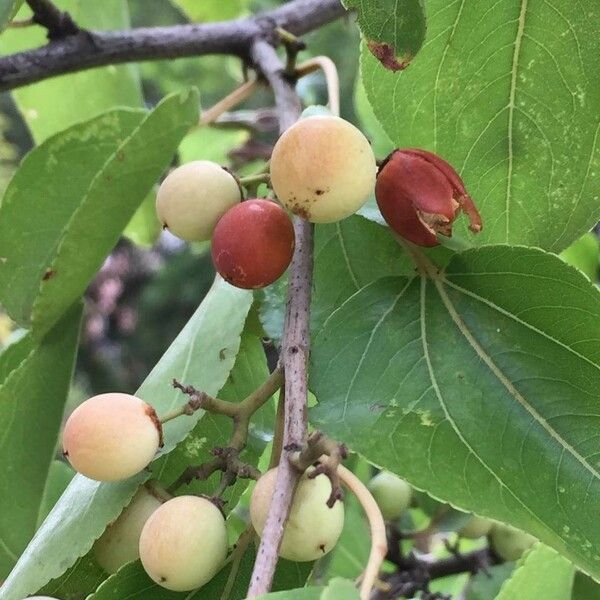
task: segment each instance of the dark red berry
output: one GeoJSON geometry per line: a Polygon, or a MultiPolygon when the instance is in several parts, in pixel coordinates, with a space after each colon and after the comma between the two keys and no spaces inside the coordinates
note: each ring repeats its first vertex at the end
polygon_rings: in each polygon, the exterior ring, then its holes
{"type": "Polygon", "coordinates": [[[449,163],[433,153],[418,149],[398,149],[388,156],[378,172],[375,192],[378,205],[383,216],[392,229],[405,239],[422,246],[435,246],[439,244],[436,234],[440,234],[450,237],[452,233],[452,224],[462,209],[470,219],[470,230],[477,234],[482,228],[481,218],[459,175],[449,163]]]}
{"type": "Polygon", "coordinates": [[[287,213],[276,203],[260,199],[256,199],[243,202],[229,209],[216,225],[212,240],[212,258],[216,269],[225,280],[237,287],[247,289],[262,288],[272,283],[282,275],[290,264],[293,254],[295,237],[292,223],[287,213]]]}

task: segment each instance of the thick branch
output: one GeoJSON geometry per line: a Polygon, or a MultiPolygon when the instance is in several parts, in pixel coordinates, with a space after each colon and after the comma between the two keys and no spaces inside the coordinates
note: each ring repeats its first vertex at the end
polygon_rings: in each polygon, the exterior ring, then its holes
{"type": "Polygon", "coordinates": [[[75,34],[61,37],[42,47],[0,58],[0,91],[16,88],[59,75],[105,65],[159,59],[168,59],[209,54],[232,54],[248,60],[249,50],[256,39],[260,37],[276,42],[275,28],[280,27],[300,36],[341,16],[344,10],[339,0],[295,0],[275,9],[246,19],[216,23],[183,25],[167,27],[139,28],[128,31],[105,32],[97,31],[80,31],[75,34]]]}
{"type": "MultiPolygon", "coordinates": [[[[287,307],[282,346],[282,358],[285,375],[285,392],[283,448],[280,458],[276,485],[255,563],[247,598],[259,596],[269,591],[277,562],[278,551],[299,473],[289,460],[289,449],[300,449],[306,441],[307,364],[309,351],[309,314],[313,256],[313,232],[311,224],[295,216],[294,223],[296,246],[289,277],[287,307]]],[[[259,38],[252,46],[251,57],[269,83],[274,92],[279,116],[280,132],[284,131],[298,119],[300,112],[300,102],[293,85],[285,76],[284,67],[273,47],[259,38]]]]}

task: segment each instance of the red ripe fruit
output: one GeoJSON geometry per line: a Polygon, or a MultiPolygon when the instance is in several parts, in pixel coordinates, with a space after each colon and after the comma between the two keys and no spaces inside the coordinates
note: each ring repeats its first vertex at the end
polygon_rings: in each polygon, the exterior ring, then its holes
{"type": "Polygon", "coordinates": [[[439,244],[436,234],[440,234],[450,237],[452,233],[452,224],[462,209],[467,215],[470,222],[469,229],[477,234],[482,228],[481,218],[459,175],[449,163],[433,153],[418,149],[397,149],[388,156],[379,169],[375,190],[377,203],[384,218],[391,228],[404,238],[420,246],[435,246],[439,244]]]}
{"type": "Polygon", "coordinates": [[[295,238],[293,226],[288,214],[278,204],[266,200],[257,199],[246,201],[236,205],[227,211],[217,224],[212,239],[212,258],[216,269],[223,278],[234,286],[245,289],[262,288],[272,283],[282,275],[290,264],[293,255],[295,238]]]}

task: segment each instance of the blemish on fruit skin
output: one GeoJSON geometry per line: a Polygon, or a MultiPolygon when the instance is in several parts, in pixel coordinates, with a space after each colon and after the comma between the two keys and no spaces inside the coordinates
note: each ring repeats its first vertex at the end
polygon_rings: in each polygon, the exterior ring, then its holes
{"type": "Polygon", "coordinates": [[[326,553],[326,549],[325,544],[320,544],[318,548],[324,554],[326,553]]]}
{"type": "Polygon", "coordinates": [[[219,352],[219,360],[223,361],[224,359],[225,361],[226,356],[225,354],[226,348],[222,348],[219,352]]]}
{"type": "Polygon", "coordinates": [[[389,44],[382,42],[369,41],[367,45],[372,54],[377,58],[384,67],[394,72],[405,69],[410,63],[413,57],[412,55],[406,55],[406,57],[401,60],[395,55],[394,48],[389,44]]]}

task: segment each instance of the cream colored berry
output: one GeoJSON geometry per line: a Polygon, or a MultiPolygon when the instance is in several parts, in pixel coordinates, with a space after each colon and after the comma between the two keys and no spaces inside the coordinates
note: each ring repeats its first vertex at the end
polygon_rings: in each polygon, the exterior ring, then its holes
{"type": "Polygon", "coordinates": [[[519,559],[524,552],[532,546],[538,540],[535,537],[511,526],[499,523],[495,523],[491,529],[490,536],[490,544],[497,554],[506,561],[515,561],[519,559]]]}
{"type": "Polygon", "coordinates": [[[148,518],[161,506],[162,502],[145,487],[141,487],[130,503],[107,529],[94,545],[94,555],[99,565],[106,571],[112,574],[124,565],[135,560],[139,557],[139,542],[142,529],[148,518]]]}
{"type": "Polygon", "coordinates": [[[459,536],[468,539],[477,539],[486,535],[490,532],[493,524],[491,520],[477,516],[473,516],[458,532],[459,536]]]}
{"type": "Polygon", "coordinates": [[[151,515],[144,526],[140,538],[139,552],[142,565],[150,577],[161,586],[174,591],[188,591],[200,587],[208,582],[218,571],[226,558],[228,547],[227,533],[224,519],[219,509],[207,499],[195,496],[180,496],[166,502],[151,515]]]}
{"type": "Polygon", "coordinates": [[[240,201],[242,197],[240,188],[233,175],[216,163],[209,161],[194,161],[174,169],[164,180],[159,189],[156,200],[156,208],[159,221],[173,234],[187,241],[202,241],[209,240],[218,221],[228,209],[240,201]]]}
{"type": "MultiPolygon", "coordinates": [[[[300,562],[316,560],[330,551],[336,544],[342,531],[344,522],[344,507],[342,501],[336,501],[333,507],[329,508],[326,503],[331,493],[331,484],[327,476],[322,474],[313,479],[309,479],[306,472],[297,485],[291,510],[286,524],[279,555],[289,560],[300,562]]],[[[250,507],[251,521],[258,534],[262,535],[277,477],[277,468],[268,471],[258,481],[253,491],[250,507]]]]}
{"type": "Polygon", "coordinates": [[[407,482],[394,474],[387,471],[382,471],[372,478],[368,485],[369,490],[375,499],[385,520],[396,520],[409,508],[412,497],[412,488],[407,482]]]}
{"type": "Polygon", "coordinates": [[[108,393],[95,396],[82,403],[70,416],[66,422],[63,434],[63,452],[75,469],[80,473],[92,479],[103,481],[116,481],[131,477],[146,467],[155,455],[161,442],[162,434],[161,425],[153,408],[137,397],[121,393],[108,393]]]}
{"type": "Polygon", "coordinates": [[[352,124],[338,117],[328,116],[312,116],[300,120],[286,131],[277,141],[272,154],[270,168],[272,186],[278,198],[289,210],[310,221],[317,223],[335,222],[356,212],[374,191],[377,166],[373,152],[367,138],[352,124]]]}

